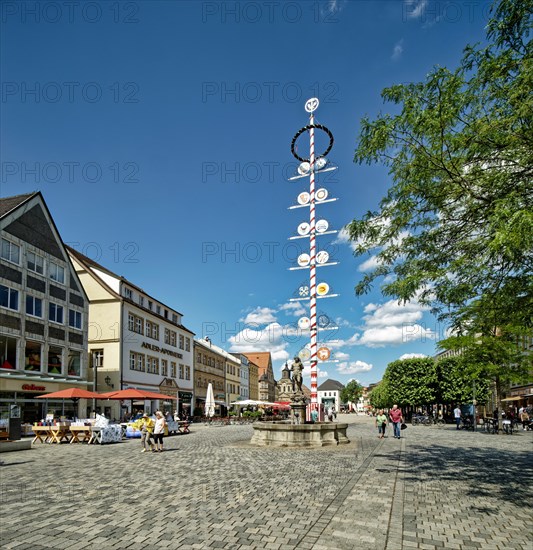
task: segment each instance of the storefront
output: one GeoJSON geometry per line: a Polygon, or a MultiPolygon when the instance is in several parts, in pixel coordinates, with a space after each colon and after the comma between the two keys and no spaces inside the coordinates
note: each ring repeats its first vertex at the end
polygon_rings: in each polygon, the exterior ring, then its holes
{"type": "Polygon", "coordinates": [[[10,405],[18,405],[21,409],[21,418],[23,423],[31,424],[46,418],[47,414],[52,414],[56,417],[76,418],[82,416],[81,411],[84,411],[87,401],[82,399],[78,400],[66,399],[53,400],[36,398],[40,395],[74,387],[87,388],[85,384],[62,383],[55,381],[32,381],[21,379],[11,379],[0,378],[0,419],[4,420],[8,419],[10,405]]]}

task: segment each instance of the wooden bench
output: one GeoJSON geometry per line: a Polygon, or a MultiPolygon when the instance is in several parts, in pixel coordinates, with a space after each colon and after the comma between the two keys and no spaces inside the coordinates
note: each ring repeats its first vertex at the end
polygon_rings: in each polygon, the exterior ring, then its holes
{"type": "Polygon", "coordinates": [[[9,439],[9,434],[8,432],[4,430],[0,430],[0,440],[3,439],[9,439]]]}

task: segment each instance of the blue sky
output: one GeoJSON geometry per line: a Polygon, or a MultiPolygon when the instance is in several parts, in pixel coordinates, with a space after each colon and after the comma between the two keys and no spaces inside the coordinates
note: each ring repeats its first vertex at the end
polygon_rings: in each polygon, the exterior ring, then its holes
{"type": "MultiPolygon", "coordinates": [[[[482,1],[370,0],[205,2],[168,0],[121,2],[1,2],[1,197],[41,190],[64,241],[184,314],[184,324],[200,336],[209,336],[216,344],[233,351],[272,351],[277,378],[281,366],[309,341],[294,328],[304,311],[288,301],[307,276],[306,271],[289,271],[306,240],[288,241],[307,214],[305,209],[288,210],[308,184],[307,180],[287,181],[296,167],[289,148],[293,135],[309,122],[303,103],[315,95],[321,102],[315,119],[332,130],[336,142],[328,158],[340,168],[318,180],[339,201],[317,207],[318,216],[337,229],[376,206],[389,185],[388,173],[380,166],[357,166],[352,161],[361,117],[393,108],[382,103],[380,90],[392,84],[422,80],[434,65],[456,67],[465,44],[483,41],[489,3],[482,1]]],[[[320,247],[327,249],[339,265],[318,270],[318,279],[326,281],[340,297],[318,301],[318,310],[337,323],[338,331],[323,332],[339,362],[320,365],[319,383],[327,377],[346,382],[354,377],[364,384],[379,381],[388,363],[408,354],[432,354],[444,330],[417,302],[402,307],[382,297],[378,289],[358,299],[352,290],[373,258],[355,258],[342,233],[335,238],[320,237],[320,247]]]]}

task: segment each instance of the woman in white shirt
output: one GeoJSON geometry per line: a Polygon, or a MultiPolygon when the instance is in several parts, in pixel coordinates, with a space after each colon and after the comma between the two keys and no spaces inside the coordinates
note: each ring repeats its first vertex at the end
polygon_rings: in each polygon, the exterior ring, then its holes
{"type": "Polygon", "coordinates": [[[156,411],[156,420],[154,429],[153,434],[155,441],[156,448],[154,452],[163,452],[163,438],[165,431],[166,421],[161,411],[156,411]]]}

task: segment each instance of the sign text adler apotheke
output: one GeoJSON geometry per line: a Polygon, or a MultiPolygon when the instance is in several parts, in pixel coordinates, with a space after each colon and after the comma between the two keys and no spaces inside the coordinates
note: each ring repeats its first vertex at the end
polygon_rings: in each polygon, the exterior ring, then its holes
{"type": "Polygon", "coordinates": [[[146,342],[142,342],[141,347],[157,352],[175,357],[179,359],[183,359],[183,355],[180,353],[175,352],[171,350],[154,345],[146,342]]]}

